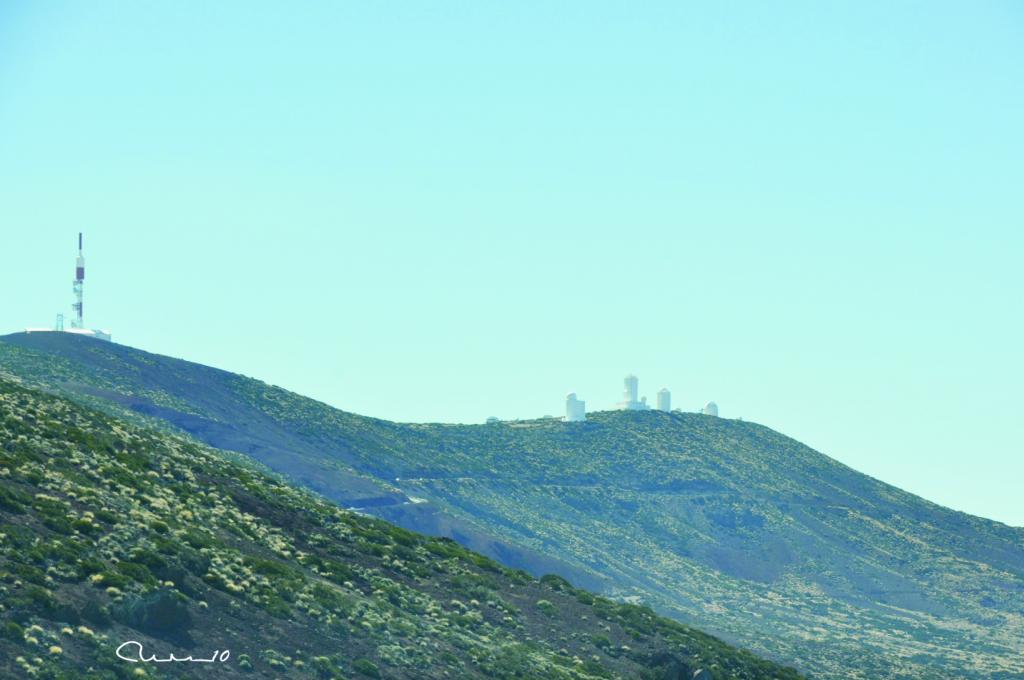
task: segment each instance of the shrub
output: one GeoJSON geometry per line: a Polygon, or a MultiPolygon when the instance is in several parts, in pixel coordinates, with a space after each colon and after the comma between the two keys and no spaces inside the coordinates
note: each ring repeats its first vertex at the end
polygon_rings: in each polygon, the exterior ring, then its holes
{"type": "Polygon", "coordinates": [[[77,574],[78,572],[80,578],[87,578],[93,574],[102,572],[106,567],[103,562],[95,558],[84,558],[76,566],[77,574]]]}
{"type": "Polygon", "coordinates": [[[31,503],[31,496],[16,489],[5,487],[0,487],[0,508],[11,512],[20,514],[25,511],[25,507],[31,503]]]}
{"type": "Polygon", "coordinates": [[[159,555],[152,551],[140,548],[136,548],[131,555],[131,561],[144,565],[150,569],[153,570],[165,567],[168,563],[159,555]]]}
{"type": "Polygon", "coordinates": [[[265,596],[265,599],[255,603],[265,611],[276,618],[287,619],[291,613],[291,609],[288,603],[278,595],[272,593],[265,596]]]}
{"type": "Polygon", "coordinates": [[[577,601],[583,604],[588,605],[592,605],[595,601],[595,597],[590,593],[586,591],[582,590],[577,590],[575,594],[577,601]]]}
{"type": "Polygon", "coordinates": [[[51,613],[56,610],[57,605],[51,593],[46,589],[40,586],[32,585],[25,589],[23,598],[32,606],[45,613],[51,613]]]}
{"type": "Polygon", "coordinates": [[[112,621],[111,617],[107,610],[95,599],[89,599],[82,607],[80,611],[80,615],[82,619],[100,627],[108,627],[112,621]]]}
{"type": "Polygon", "coordinates": [[[149,568],[142,564],[130,561],[123,561],[117,564],[118,571],[135,581],[144,585],[149,586],[155,585],[156,580],[149,568]]]}
{"type": "Polygon", "coordinates": [[[64,535],[68,535],[72,533],[73,529],[71,523],[64,517],[58,517],[48,516],[43,519],[43,525],[57,533],[64,535]]]}
{"type": "Polygon", "coordinates": [[[94,582],[99,586],[108,587],[122,588],[128,585],[132,581],[129,577],[115,572],[105,571],[99,574],[99,578],[96,578],[94,582]]]}
{"type": "Polygon", "coordinates": [[[336,583],[341,584],[347,581],[353,581],[357,579],[357,574],[349,567],[345,564],[336,560],[326,559],[321,559],[318,564],[324,578],[336,583]]]}
{"type": "Polygon", "coordinates": [[[571,592],[573,588],[567,580],[555,574],[546,574],[540,578],[540,582],[548,586],[557,591],[571,592]]]}
{"type": "Polygon", "coordinates": [[[175,640],[188,640],[188,631],[192,624],[192,618],[182,596],[171,591],[161,590],[141,596],[131,597],[114,609],[114,618],[122,624],[133,627],[155,636],[175,640]]]}
{"type": "Polygon", "coordinates": [[[7,621],[0,630],[0,636],[9,640],[17,642],[22,642],[24,638],[24,628],[14,621],[7,621]]]}
{"type": "Polygon", "coordinates": [[[333,680],[342,678],[340,671],[335,663],[330,657],[324,656],[316,656],[311,659],[311,664],[318,677],[328,680],[333,680]]]}
{"type": "Polygon", "coordinates": [[[90,535],[100,533],[104,530],[100,525],[95,524],[91,521],[86,519],[77,519],[71,523],[71,528],[83,534],[90,535]]]}
{"type": "Polygon", "coordinates": [[[253,569],[256,573],[267,576],[293,577],[297,575],[291,567],[276,561],[255,557],[248,556],[243,559],[245,564],[253,569]]]}
{"type": "Polygon", "coordinates": [[[43,585],[46,583],[45,574],[42,570],[32,565],[20,564],[14,566],[12,571],[25,581],[38,585],[43,585]]]}
{"type": "Polygon", "coordinates": [[[360,658],[353,661],[352,666],[355,671],[365,676],[372,678],[380,678],[381,676],[378,666],[373,662],[365,658],[360,658]]]}
{"type": "Polygon", "coordinates": [[[198,550],[205,547],[212,547],[216,546],[216,540],[198,529],[188,529],[182,537],[182,540],[190,546],[198,550]]]}

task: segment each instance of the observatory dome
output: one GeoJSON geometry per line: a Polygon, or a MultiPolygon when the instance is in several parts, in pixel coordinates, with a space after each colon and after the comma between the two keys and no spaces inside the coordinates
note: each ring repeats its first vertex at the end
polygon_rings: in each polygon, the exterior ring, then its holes
{"type": "Polygon", "coordinates": [[[718,416],[718,407],[716,403],[710,400],[705,406],[701,412],[707,415],[718,416]]]}

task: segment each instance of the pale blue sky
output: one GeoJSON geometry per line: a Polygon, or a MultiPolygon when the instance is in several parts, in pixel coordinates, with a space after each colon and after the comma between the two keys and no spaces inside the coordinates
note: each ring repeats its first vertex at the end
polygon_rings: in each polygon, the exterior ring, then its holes
{"type": "Polygon", "coordinates": [[[1024,526],[1022,254],[1022,159],[1024,155],[1024,4],[1017,2],[467,2],[395,3],[6,2],[0,4],[0,328],[50,324],[58,311],[70,312],[76,231],[86,232],[86,321],[111,329],[119,342],[252,375],[356,412],[400,420],[479,421],[562,413],[564,393],[576,390],[591,409],[610,407],[619,397],[623,373],[636,371],[650,400],[661,385],[672,389],[675,405],[691,410],[714,398],[725,415],[763,422],[867,473],[954,508],[1024,526]]]}

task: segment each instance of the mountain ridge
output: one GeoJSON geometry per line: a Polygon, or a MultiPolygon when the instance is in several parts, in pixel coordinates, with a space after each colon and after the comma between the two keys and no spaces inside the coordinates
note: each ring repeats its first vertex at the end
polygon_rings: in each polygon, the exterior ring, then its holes
{"type": "MultiPolygon", "coordinates": [[[[372,480],[392,502],[363,509],[405,527],[454,536],[472,546],[473,536],[458,533],[467,526],[491,546],[488,555],[505,561],[504,546],[512,546],[520,555],[550,555],[569,568],[561,575],[620,599],[637,600],[777,659],[791,660],[819,677],[928,677],[939,671],[967,677],[1008,677],[1024,672],[1024,530],[947,509],[862,474],[762,425],[695,414],[596,412],[583,423],[538,420],[476,425],[401,424],[350,414],[252,379],[125,348],[90,345],[41,335],[0,338],[0,365],[23,378],[90,400],[100,388],[116,393],[104,403],[144,418],[158,414],[175,427],[190,425],[186,411],[229,428],[245,454],[257,456],[279,434],[318,465],[341,465],[358,478],[372,480]],[[145,379],[147,366],[160,375],[156,382],[145,379]],[[205,399],[214,392],[219,396],[211,407],[205,399]],[[211,380],[216,390],[202,395],[211,380]]],[[[201,439],[211,432],[198,429],[191,433],[201,439]]]]}
{"type": "MultiPolygon", "coordinates": [[[[224,406],[233,402],[230,386],[234,381],[259,381],[219,369],[168,357],[111,342],[98,346],[74,342],[89,338],[53,333],[21,333],[0,337],[8,367],[16,363],[23,371],[12,376],[44,389],[59,387],[58,392],[84,400],[87,404],[152,427],[170,427],[173,431],[186,433],[211,446],[243,453],[346,507],[372,507],[410,502],[398,489],[358,473],[350,467],[311,454],[309,443],[298,439],[253,409],[233,410],[224,406]],[[143,389],[132,387],[111,366],[110,360],[131,360],[130,376],[146,382],[143,389]],[[86,362],[81,366],[53,354],[33,354],[33,344],[49,350],[74,349],[86,362]],[[186,384],[196,404],[163,389],[166,384],[175,390],[186,384]],[[202,379],[180,373],[183,366],[200,368],[202,379]],[[244,430],[231,422],[235,419],[247,422],[244,430]]],[[[568,578],[577,586],[593,589],[600,586],[600,580],[562,561],[506,542],[448,513],[437,512],[426,521],[406,528],[449,537],[460,536],[460,543],[515,568],[523,568],[536,576],[551,573],[568,578]]],[[[360,416],[365,421],[387,423],[383,420],[360,416]]],[[[339,455],[339,447],[331,446],[330,455],[339,455]]]]}
{"type": "Polygon", "coordinates": [[[208,677],[208,671],[225,678],[523,678],[678,680],[702,669],[711,678],[794,679],[799,675],[639,607],[608,602],[552,576],[538,581],[444,540],[413,534],[378,519],[355,514],[265,472],[260,465],[183,438],[143,428],[0,378],[0,675],[47,680],[208,677]],[[198,668],[189,663],[142,664],[149,655],[218,659],[215,668],[198,668]]]}

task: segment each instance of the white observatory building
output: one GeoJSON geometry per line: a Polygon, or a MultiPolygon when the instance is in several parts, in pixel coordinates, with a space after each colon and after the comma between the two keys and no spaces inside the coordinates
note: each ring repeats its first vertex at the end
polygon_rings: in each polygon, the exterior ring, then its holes
{"type": "Polygon", "coordinates": [[[566,407],[565,422],[582,422],[586,420],[585,411],[585,401],[578,399],[576,393],[569,393],[566,397],[566,407]]]}
{"type": "Polygon", "coordinates": [[[710,400],[703,408],[701,412],[703,414],[717,417],[719,413],[718,407],[716,403],[710,400]]]}
{"type": "Polygon", "coordinates": [[[617,404],[617,408],[621,410],[650,410],[646,401],[646,397],[638,399],[638,379],[635,375],[629,374],[624,379],[624,385],[623,400],[617,404]]]}
{"type": "Polygon", "coordinates": [[[661,388],[657,394],[657,410],[665,412],[671,412],[671,392],[666,388],[661,388]]]}

